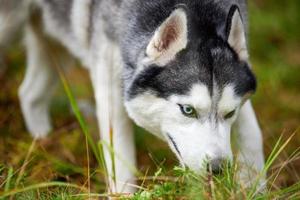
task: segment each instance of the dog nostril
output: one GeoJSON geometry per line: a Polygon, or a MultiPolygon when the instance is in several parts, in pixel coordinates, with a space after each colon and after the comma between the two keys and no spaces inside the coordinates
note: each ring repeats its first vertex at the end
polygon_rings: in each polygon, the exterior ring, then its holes
{"type": "Polygon", "coordinates": [[[212,159],[207,165],[207,170],[208,172],[213,174],[215,175],[219,175],[223,174],[225,168],[228,167],[229,167],[227,163],[227,160],[222,158],[215,158],[217,159],[212,159]]]}

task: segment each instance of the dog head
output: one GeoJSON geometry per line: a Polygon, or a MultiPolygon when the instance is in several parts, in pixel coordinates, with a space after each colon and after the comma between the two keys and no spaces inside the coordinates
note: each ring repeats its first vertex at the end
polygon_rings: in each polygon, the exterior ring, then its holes
{"type": "Polygon", "coordinates": [[[182,164],[197,172],[206,169],[206,162],[211,163],[212,169],[217,170],[224,159],[232,159],[231,143],[230,139],[231,127],[238,115],[241,107],[247,99],[256,89],[256,80],[249,67],[246,39],[243,22],[238,8],[234,5],[229,12],[224,23],[225,27],[222,35],[208,25],[204,31],[195,28],[195,24],[201,23],[189,16],[184,8],[175,9],[159,26],[151,36],[138,65],[132,82],[126,90],[126,107],[130,116],[137,124],[167,141],[167,142],[182,164]]]}

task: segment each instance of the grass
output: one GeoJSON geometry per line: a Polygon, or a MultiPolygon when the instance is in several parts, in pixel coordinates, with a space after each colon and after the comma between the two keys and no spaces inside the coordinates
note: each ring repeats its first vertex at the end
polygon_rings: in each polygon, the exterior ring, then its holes
{"type": "MultiPolygon", "coordinates": [[[[224,167],[224,175],[214,176],[211,173],[200,175],[195,174],[191,171],[178,167],[176,167],[169,171],[164,171],[166,170],[160,167],[153,177],[143,176],[139,177],[141,182],[140,188],[138,192],[132,196],[128,196],[120,194],[115,195],[121,199],[141,200],[162,199],[193,199],[197,200],[208,199],[215,199],[219,200],[236,199],[258,200],[271,199],[296,199],[300,197],[300,182],[285,188],[275,190],[273,184],[281,170],[289,164],[287,161],[282,167],[271,174],[268,179],[268,184],[262,192],[259,184],[254,184],[250,187],[247,187],[237,180],[237,173],[240,167],[238,164],[233,164],[233,167],[224,167]]],[[[91,193],[90,188],[85,186],[56,181],[40,183],[23,187],[17,187],[21,173],[14,173],[13,168],[5,169],[2,166],[0,172],[7,170],[7,179],[3,182],[5,190],[0,195],[1,199],[6,199],[9,197],[13,197],[17,199],[67,199],[90,199],[108,197],[109,194],[91,193]],[[15,189],[10,190],[11,187],[15,189]]],[[[288,145],[295,135],[292,135],[287,141],[283,142],[281,138],[278,140],[266,162],[265,168],[263,173],[269,171],[273,163],[288,145]]],[[[299,158],[300,153],[299,148],[293,156],[299,158]]],[[[33,150],[30,148],[28,154],[33,150]]]]}
{"type": "MultiPolygon", "coordinates": [[[[299,82],[300,54],[300,2],[296,0],[285,1],[267,0],[255,0],[250,2],[250,53],[254,70],[258,76],[259,89],[253,99],[255,108],[264,133],[265,153],[268,159],[265,170],[268,175],[268,184],[264,193],[256,193],[256,187],[246,189],[243,185],[236,180],[236,171],[239,167],[235,163],[233,168],[225,170],[224,176],[203,176],[196,175],[189,171],[173,166],[178,163],[166,145],[136,126],[136,143],[138,151],[138,160],[140,173],[139,190],[133,197],[123,196],[124,199],[231,199],[300,199],[300,159],[299,155],[300,143],[299,129],[300,119],[300,86],[299,82]]],[[[107,173],[103,167],[102,143],[94,143],[98,140],[96,122],[92,114],[81,113],[76,100],[89,98],[93,101],[92,90],[87,73],[79,68],[74,68],[66,75],[60,72],[62,84],[55,96],[51,110],[55,129],[48,139],[33,142],[25,128],[18,104],[17,89],[23,77],[24,70],[24,52],[22,48],[13,47],[6,55],[6,60],[10,67],[0,72],[1,89],[0,94],[0,199],[57,199],[101,199],[107,196],[105,192],[107,173]],[[72,83],[72,88],[68,83],[72,83]]]]}

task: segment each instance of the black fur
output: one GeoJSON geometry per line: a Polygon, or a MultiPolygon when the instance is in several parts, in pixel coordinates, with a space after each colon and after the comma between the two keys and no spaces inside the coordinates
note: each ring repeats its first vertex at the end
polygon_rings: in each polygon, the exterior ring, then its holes
{"type": "Polygon", "coordinates": [[[157,0],[151,1],[137,0],[135,6],[129,8],[127,12],[124,16],[127,22],[120,40],[122,44],[123,59],[126,64],[125,69],[126,73],[124,77],[125,85],[125,93],[128,101],[143,92],[150,91],[160,97],[166,98],[173,94],[186,94],[195,83],[202,83],[208,86],[212,95],[214,82],[221,91],[226,84],[233,84],[237,95],[243,96],[247,93],[255,91],[256,87],[256,80],[247,63],[239,60],[237,53],[231,48],[227,42],[228,35],[231,19],[234,11],[238,9],[242,11],[242,16],[246,16],[244,7],[239,8],[240,4],[234,4],[235,1],[214,1],[210,0],[194,1],[172,0],[157,0]],[[178,4],[183,4],[187,14],[188,20],[188,38],[189,42],[187,48],[181,52],[177,54],[176,59],[163,67],[153,65],[145,67],[145,70],[135,77],[133,82],[127,81],[133,79],[133,75],[137,67],[138,60],[143,56],[147,45],[157,27],[168,17],[178,4]],[[228,2],[228,6],[224,6],[224,2],[228,2]]]}
{"type": "Polygon", "coordinates": [[[169,139],[172,143],[179,156],[181,156],[181,154],[177,145],[174,140],[170,135],[171,134],[167,134],[167,135],[169,139]]]}

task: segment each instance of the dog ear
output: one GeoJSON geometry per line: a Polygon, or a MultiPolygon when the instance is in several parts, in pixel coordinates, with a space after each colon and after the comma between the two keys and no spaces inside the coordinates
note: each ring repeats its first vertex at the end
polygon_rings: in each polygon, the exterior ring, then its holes
{"type": "Polygon", "coordinates": [[[188,40],[187,27],[187,17],[184,9],[178,8],[172,12],[170,16],[158,27],[150,41],[148,45],[146,50],[147,60],[160,66],[163,66],[175,58],[176,54],[180,51],[186,48],[188,40]]]}
{"type": "Polygon", "coordinates": [[[248,53],[247,48],[246,35],[243,22],[238,7],[235,5],[231,7],[227,20],[227,26],[226,30],[227,36],[227,40],[229,44],[235,51],[238,55],[240,60],[247,61],[248,59],[248,53]]]}

